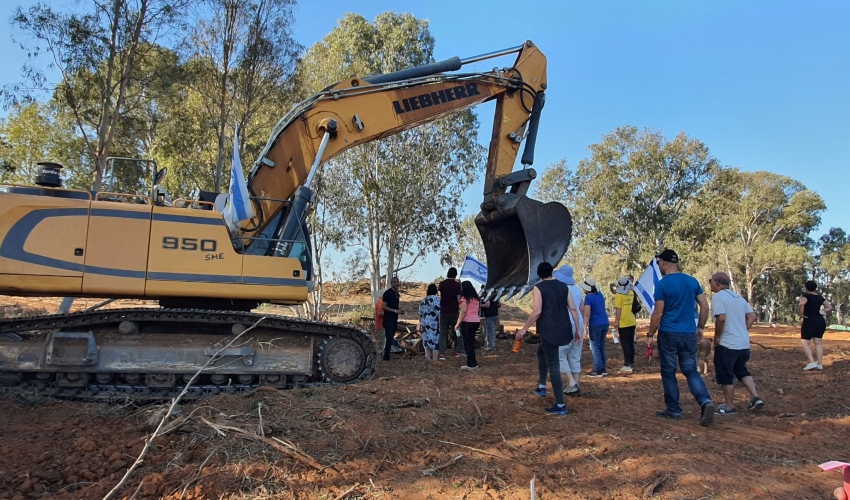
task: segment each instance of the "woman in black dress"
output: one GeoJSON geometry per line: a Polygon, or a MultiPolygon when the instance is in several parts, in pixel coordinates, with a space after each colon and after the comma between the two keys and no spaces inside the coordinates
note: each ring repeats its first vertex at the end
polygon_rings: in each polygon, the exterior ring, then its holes
{"type": "Polygon", "coordinates": [[[806,281],[805,286],[805,292],[800,298],[798,312],[803,318],[801,329],[801,339],[803,350],[807,357],[809,362],[804,368],[805,371],[816,369],[823,370],[823,349],[822,338],[826,329],[826,322],[824,315],[829,313],[833,308],[829,301],[824,298],[817,290],[817,284],[813,281],[806,281]],[[814,342],[816,355],[816,361],[809,343],[814,342]],[[821,306],[823,306],[823,314],[821,314],[821,306]]]}

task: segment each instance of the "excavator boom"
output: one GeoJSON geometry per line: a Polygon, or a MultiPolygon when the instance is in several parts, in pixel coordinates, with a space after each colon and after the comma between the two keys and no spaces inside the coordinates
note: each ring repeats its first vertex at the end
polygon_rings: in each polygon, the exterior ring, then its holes
{"type": "MultiPolygon", "coordinates": [[[[481,213],[475,219],[487,253],[488,271],[487,289],[496,292],[518,291],[534,281],[537,264],[545,260],[556,265],[570,243],[571,219],[567,209],[558,203],[542,204],[526,197],[527,188],[537,173],[531,168],[540,116],[545,101],[546,77],[546,57],[528,40],[523,45],[466,59],[457,58],[387,74],[344,80],[312,96],[297,106],[277,124],[266,146],[250,172],[247,186],[258,201],[257,219],[245,229],[240,230],[239,237],[250,238],[262,233],[281,208],[278,203],[261,199],[303,199],[305,211],[313,193],[295,193],[300,189],[307,189],[321,164],[358,145],[393,135],[487,101],[495,100],[495,114],[486,169],[481,213]],[[468,64],[513,53],[518,54],[513,66],[488,72],[444,74],[468,64]],[[520,145],[525,142],[521,170],[513,171],[520,145]]],[[[279,234],[288,235],[303,219],[304,213],[295,213],[291,222],[280,221],[279,234]]]]}

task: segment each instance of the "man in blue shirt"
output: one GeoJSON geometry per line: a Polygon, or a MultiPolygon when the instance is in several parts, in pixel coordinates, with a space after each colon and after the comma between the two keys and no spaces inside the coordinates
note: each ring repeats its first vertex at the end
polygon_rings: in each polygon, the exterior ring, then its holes
{"type": "Polygon", "coordinates": [[[655,304],[648,333],[647,346],[652,347],[654,334],[658,331],[658,351],[666,409],[655,412],[658,417],[679,420],[682,412],[679,400],[679,389],[676,377],[677,364],[687,381],[689,389],[701,408],[700,425],[708,427],[713,423],[715,408],[704,382],[697,369],[697,345],[704,335],[704,329],[708,316],[708,303],[701,287],[696,279],[680,271],[678,254],[668,248],[655,257],[663,277],[656,286],[654,294],[655,304]],[[699,316],[695,325],[694,318],[694,308],[699,304],[699,316]]]}

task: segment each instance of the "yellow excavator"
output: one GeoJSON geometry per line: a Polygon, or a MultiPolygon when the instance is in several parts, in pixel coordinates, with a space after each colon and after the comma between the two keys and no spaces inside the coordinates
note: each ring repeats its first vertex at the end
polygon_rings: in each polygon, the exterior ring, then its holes
{"type": "Polygon", "coordinates": [[[0,293],[9,295],[147,299],[159,301],[160,308],[108,309],[0,320],[0,377],[4,383],[36,385],[46,391],[86,398],[111,393],[166,397],[191,381],[189,396],[243,391],[263,384],[281,388],[313,383],[346,383],[372,376],[376,361],[373,344],[361,330],[353,327],[249,312],[261,303],[298,304],[305,302],[313,284],[311,244],[306,219],[316,200],[310,186],[322,163],[353,147],[430,122],[447,115],[494,99],[496,109],[486,168],[484,198],[476,222],[485,247],[488,272],[485,295],[509,297],[530,288],[539,262],[557,264],[571,242],[571,217],[564,205],[535,201],[525,196],[535,172],[531,166],[546,86],[546,58],[531,41],[519,46],[466,59],[456,58],[386,74],[344,80],[302,101],[277,123],[266,146],[251,169],[246,182],[255,216],[243,224],[228,224],[222,214],[222,205],[205,196],[170,201],[158,184],[165,172],[153,163],[150,195],[62,189],[61,164],[43,163],[34,186],[8,185],[0,195],[0,293]],[[514,66],[487,72],[452,73],[467,64],[516,53],[514,66]],[[513,169],[523,141],[522,169],[513,169]]]}

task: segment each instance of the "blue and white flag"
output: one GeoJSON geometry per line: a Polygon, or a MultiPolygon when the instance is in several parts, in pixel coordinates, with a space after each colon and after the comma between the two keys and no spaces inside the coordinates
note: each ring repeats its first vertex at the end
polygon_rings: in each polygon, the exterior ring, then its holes
{"type": "Polygon", "coordinates": [[[655,302],[654,297],[654,293],[655,287],[662,277],[660,269],[655,259],[653,259],[634,285],[634,289],[638,298],[641,302],[645,310],[652,314],[655,302]]]}
{"type": "Polygon", "coordinates": [[[469,278],[477,281],[482,284],[486,284],[487,278],[487,266],[473,257],[467,256],[462,267],[460,275],[461,278],[469,278]]]}
{"type": "Polygon", "coordinates": [[[253,218],[255,215],[244,175],[238,149],[238,131],[234,132],[233,149],[228,202],[222,213],[225,219],[230,225],[238,227],[240,222],[253,218]]]}

